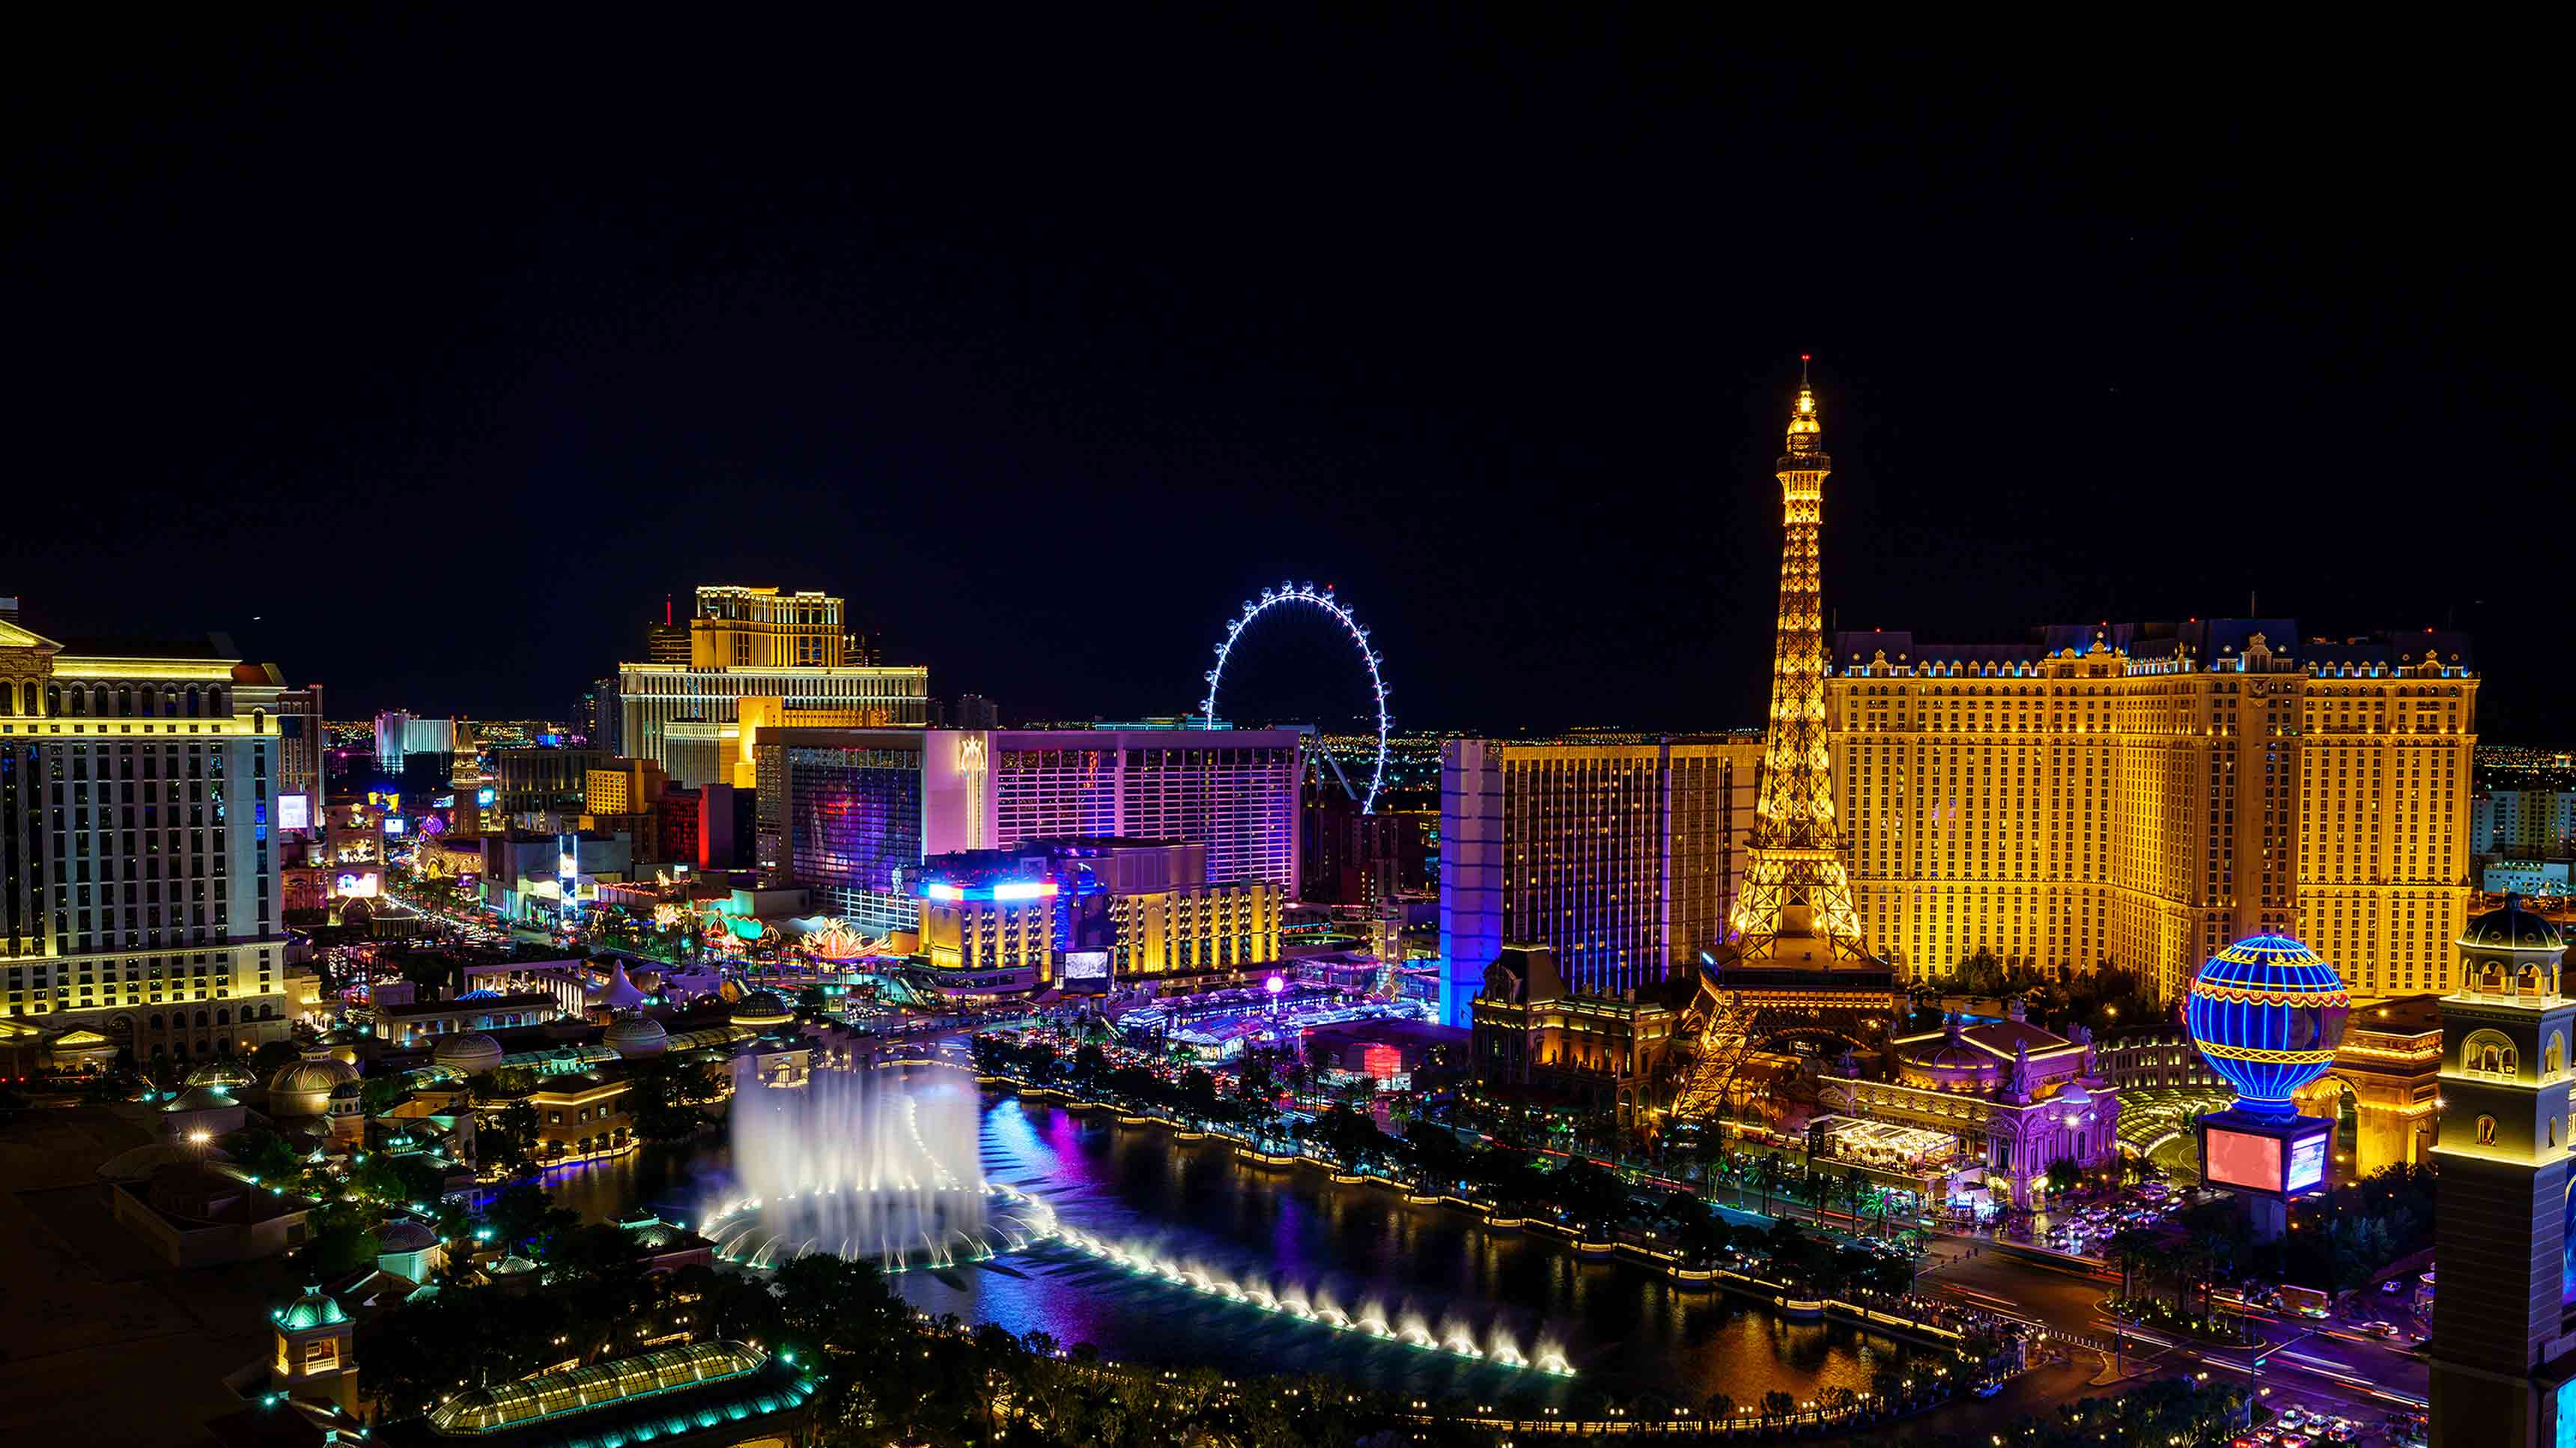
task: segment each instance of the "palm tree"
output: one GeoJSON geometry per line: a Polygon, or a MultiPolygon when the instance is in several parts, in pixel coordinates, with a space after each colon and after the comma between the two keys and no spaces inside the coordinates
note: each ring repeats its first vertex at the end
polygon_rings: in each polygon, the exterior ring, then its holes
{"type": "Polygon", "coordinates": [[[1771,1203],[1773,1194],[1787,1177],[1782,1157],[1776,1151],[1755,1162],[1754,1172],[1761,1190],[1763,1202],[1762,1215],[1771,1216],[1771,1203]]]}
{"type": "Polygon", "coordinates": [[[2134,1298],[2133,1283],[2136,1270],[2155,1261],[2157,1254],[2157,1240],[2153,1234],[2133,1228],[2125,1228],[2113,1235],[2107,1245],[2107,1256],[2122,1275],[2121,1297],[2125,1301],[2134,1298]]]}
{"type": "Polygon", "coordinates": [[[2224,1233],[2203,1230],[2192,1233],[2190,1240],[2191,1255],[2197,1266],[2202,1296],[2201,1316],[2205,1322],[2212,1319],[2214,1283],[2217,1279],[2232,1272],[2235,1256],[2234,1241],[2224,1233]]]}

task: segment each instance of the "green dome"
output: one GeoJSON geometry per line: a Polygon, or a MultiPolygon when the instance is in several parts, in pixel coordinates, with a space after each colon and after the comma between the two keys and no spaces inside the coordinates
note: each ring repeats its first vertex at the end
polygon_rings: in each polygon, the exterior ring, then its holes
{"type": "Polygon", "coordinates": [[[276,1320],[283,1330],[291,1332],[348,1322],[348,1318],[336,1300],[321,1291],[318,1285],[308,1286],[305,1294],[277,1315],[276,1320]]]}

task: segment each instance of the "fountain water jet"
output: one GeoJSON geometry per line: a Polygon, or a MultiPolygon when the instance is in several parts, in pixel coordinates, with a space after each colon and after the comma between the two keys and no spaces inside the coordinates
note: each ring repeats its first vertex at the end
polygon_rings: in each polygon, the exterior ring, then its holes
{"type": "Polygon", "coordinates": [[[746,1092],[736,1096],[731,1126],[739,1196],[707,1207],[702,1231],[728,1262],[772,1268],[813,1252],[874,1261],[889,1272],[987,1258],[1056,1234],[1053,1212],[1023,1193],[986,1183],[971,1160],[960,1167],[932,1146],[975,1142],[977,1103],[970,1091],[890,1084],[880,1073],[818,1073],[803,1090],[746,1092]]]}

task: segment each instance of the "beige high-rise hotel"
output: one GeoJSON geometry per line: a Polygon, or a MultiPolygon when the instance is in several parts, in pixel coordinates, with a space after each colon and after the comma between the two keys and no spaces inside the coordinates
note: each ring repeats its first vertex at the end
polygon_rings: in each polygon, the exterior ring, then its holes
{"type": "Polygon", "coordinates": [[[2168,1000],[2222,944],[2264,930],[2295,935],[2337,966],[2358,997],[2452,990],[2453,950],[2469,901],[2471,774],[2477,680],[2465,635],[2432,631],[2339,641],[2301,640],[2294,619],[2240,619],[2047,628],[2029,645],[1943,645],[1898,632],[1837,633],[1826,695],[1833,779],[1865,936],[1909,978],[1941,973],[1978,952],[2059,974],[2110,965],[2134,970],[2168,1000]]]}

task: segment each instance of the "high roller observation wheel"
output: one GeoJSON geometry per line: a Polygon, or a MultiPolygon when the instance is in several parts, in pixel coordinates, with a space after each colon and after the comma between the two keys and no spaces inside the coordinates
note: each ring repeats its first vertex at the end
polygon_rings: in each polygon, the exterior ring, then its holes
{"type": "Polygon", "coordinates": [[[1314,583],[1283,583],[1276,588],[1263,588],[1257,600],[1245,600],[1240,614],[1228,622],[1225,637],[1216,644],[1216,665],[1203,674],[1208,688],[1201,705],[1205,728],[1214,729],[1219,684],[1231,650],[1254,620],[1273,609],[1290,604],[1310,605],[1330,617],[1354,642],[1367,669],[1376,709],[1377,744],[1373,771],[1362,805],[1363,814],[1372,814],[1387,766],[1391,725],[1387,687],[1382,674],[1383,658],[1370,646],[1368,631],[1334,595],[1329,584],[1319,589],[1314,583]]]}

